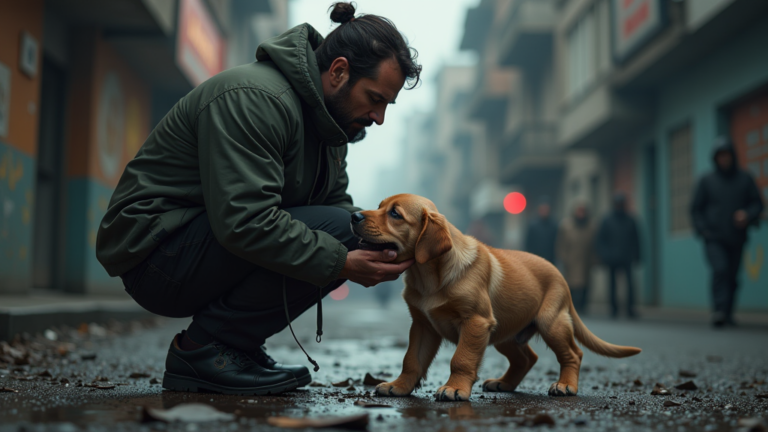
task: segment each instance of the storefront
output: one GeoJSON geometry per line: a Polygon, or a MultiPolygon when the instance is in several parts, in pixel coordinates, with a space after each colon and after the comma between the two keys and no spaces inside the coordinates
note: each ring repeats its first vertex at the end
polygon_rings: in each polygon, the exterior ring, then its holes
{"type": "MultiPolygon", "coordinates": [[[[717,48],[710,51],[700,60],[666,81],[659,91],[658,115],[655,130],[657,179],[656,184],[659,256],[660,268],[659,280],[662,306],[672,306],[705,308],[710,306],[709,275],[701,240],[695,237],[690,222],[689,206],[695,184],[700,176],[713,169],[711,154],[715,137],[729,134],[736,144],[740,166],[755,177],[765,200],[768,200],[768,99],[764,90],[768,84],[768,59],[765,49],[768,44],[768,18],[763,18],[748,27],[742,29],[717,48]]],[[[746,247],[740,278],[742,283],[738,298],[738,308],[750,310],[768,310],[768,259],[765,255],[768,243],[768,225],[763,221],[761,228],[750,230],[750,239],[746,247]]]]}

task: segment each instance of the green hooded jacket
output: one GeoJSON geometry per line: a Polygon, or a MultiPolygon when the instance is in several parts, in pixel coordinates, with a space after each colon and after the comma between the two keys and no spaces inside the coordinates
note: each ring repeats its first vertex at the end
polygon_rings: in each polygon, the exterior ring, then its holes
{"type": "Polygon", "coordinates": [[[346,171],[347,137],[325,108],[320,74],[314,51],[324,38],[310,25],[304,23],[260,45],[256,54],[257,62],[227,70],[206,81],[180,100],[155,128],[136,156],[126,167],[99,228],[96,246],[97,258],[111,276],[121,275],[140,263],[169,235],[207,210],[214,237],[230,252],[261,267],[319,286],[325,286],[337,278],[345,263],[348,250],[343,244],[327,233],[310,229],[302,222],[293,220],[283,209],[297,206],[316,205],[336,206],[352,212],[359,210],[346,192],[348,181],[346,171]]]}

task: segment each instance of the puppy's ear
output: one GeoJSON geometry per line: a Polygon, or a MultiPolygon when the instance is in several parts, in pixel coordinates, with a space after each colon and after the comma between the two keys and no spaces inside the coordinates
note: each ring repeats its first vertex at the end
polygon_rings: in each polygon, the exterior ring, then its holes
{"type": "Polygon", "coordinates": [[[423,227],[415,247],[415,258],[418,263],[422,264],[443,255],[452,248],[452,240],[447,226],[447,222],[444,216],[436,212],[431,212],[424,208],[423,215],[423,227]]]}

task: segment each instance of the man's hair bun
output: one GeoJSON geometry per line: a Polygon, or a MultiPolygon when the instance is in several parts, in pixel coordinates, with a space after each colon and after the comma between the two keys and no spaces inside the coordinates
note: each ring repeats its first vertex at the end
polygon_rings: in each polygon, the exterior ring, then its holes
{"type": "Polygon", "coordinates": [[[354,3],[342,2],[336,2],[331,7],[331,12],[330,17],[333,22],[343,24],[348,22],[354,18],[355,11],[356,9],[354,3]]]}

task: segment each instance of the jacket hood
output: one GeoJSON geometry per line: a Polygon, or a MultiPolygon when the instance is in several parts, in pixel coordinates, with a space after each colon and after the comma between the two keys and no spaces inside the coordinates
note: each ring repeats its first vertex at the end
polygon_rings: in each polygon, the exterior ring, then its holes
{"type": "Polygon", "coordinates": [[[272,61],[290,83],[294,90],[310,109],[309,117],[314,124],[322,142],[327,145],[336,147],[346,145],[348,141],[348,137],[333,119],[325,106],[319,68],[314,51],[325,39],[310,25],[305,23],[297,26],[280,35],[267,40],[258,47],[255,58],[259,61],[272,61]]]}
{"type": "Polygon", "coordinates": [[[714,148],[712,154],[712,160],[715,166],[716,171],[725,174],[730,174],[736,171],[737,165],[737,157],[734,146],[729,140],[725,139],[719,139],[714,148]],[[717,163],[716,158],[718,154],[723,152],[730,153],[732,157],[732,163],[730,169],[725,171],[721,169],[717,163]]]}

